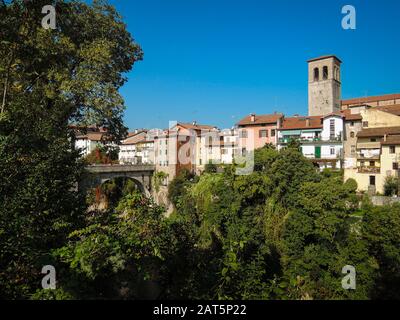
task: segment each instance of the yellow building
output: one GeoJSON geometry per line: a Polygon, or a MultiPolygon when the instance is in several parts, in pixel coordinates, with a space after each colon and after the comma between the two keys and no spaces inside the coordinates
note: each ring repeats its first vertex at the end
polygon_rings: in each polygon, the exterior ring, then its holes
{"type": "Polygon", "coordinates": [[[398,164],[400,160],[400,126],[394,127],[364,128],[357,134],[357,145],[356,143],[357,156],[356,167],[345,168],[345,180],[352,178],[357,181],[359,191],[367,191],[372,194],[377,193],[384,194],[384,187],[386,176],[398,175],[398,164]]]}

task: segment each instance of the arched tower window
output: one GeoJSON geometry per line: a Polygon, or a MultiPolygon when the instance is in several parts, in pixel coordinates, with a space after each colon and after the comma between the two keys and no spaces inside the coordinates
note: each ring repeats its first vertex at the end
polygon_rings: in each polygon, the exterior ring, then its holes
{"type": "Polygon", "coordinates": [[[328,68],[329,67],[325,66],[323,68],[323,80],[327,80],[328,78],[328,68]]]}
{"type": "Polygon", "coordinates": [[[319,69],[318,68],[314,68],[314,81],[319,81],[319,69]]]}

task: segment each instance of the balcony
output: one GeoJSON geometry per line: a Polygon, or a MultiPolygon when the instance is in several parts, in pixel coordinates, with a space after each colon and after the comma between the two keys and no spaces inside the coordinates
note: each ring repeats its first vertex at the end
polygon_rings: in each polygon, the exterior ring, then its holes
{"type": "Polygon", "coordinates": [[[333,144],[342,143],[342,141],[341,137],[336,137],[326,138],[324,139],[320,137],[310,138],[293,137],[290,137],[286,138],[279,138],[278,141],[281,144],[285,144],[289,143],[290,140],[294,140],[298,141],[302,144],[333,144]]]}
{"type": "Polygon", "coordinates": [[[381,143],[379,142],[360,142],[358,143],[357,144],[357,149],[380,149],[381,147],[381,143]]]}
{"type": "Polygon", "coordinates": [[[358,167],[358,173],[380,173],[380,167],[372,166],[360,166],[362,167],[358,167]]]}
{"type": "Polygon", "coordinates": [[[372,154],[357,152],[357,159],[362,160],[380,160],[380,153],[378,154],[372,154]]]}

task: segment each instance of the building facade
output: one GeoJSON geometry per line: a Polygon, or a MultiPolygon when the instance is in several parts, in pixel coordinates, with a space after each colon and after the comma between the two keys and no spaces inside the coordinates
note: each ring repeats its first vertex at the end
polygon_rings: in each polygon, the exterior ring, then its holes
{"type": "Polygon", "coordinates": [[[259,115],[253,113],[248,116],[242,119],[237,123],[238,139],[238,151],[241,155],[245,155],[246,153],[262,147],[268,144],[277,145],[278,140],[277,135],[278,123],[283,116],[283,114],[279,113],[259,115]]]}
{"type": "Polygon", "coordinates": [[[82,157],[86,157],[97,148],[100,148],[106,146],[115,146],[115,144],[111,142],[108,135],[107,130],[101,127],[90,126],[88,127],[82,128],[75,126],[71,126],[75,133],[75,148],[80,150],[82,157]]]}
{"type": "Polygon", "coordinates": [[[391,176],[398,176],[398,167],[400,151],[400,126],[396,127],[363,128],[357,135],[357,161],[355,167],[345,168],[345,180],[351,178],[355,179],[358,185],[358,191],[368,192],[372,194],[379,193],[383,194],[385,181],[386,177],[391,176]]]}
{"type": "Polygon", "coordinates": [[[315,165],[321,169],[327,168],[338,169],[342,168],[343,152],[343,117],[340,113],[323,116],[299,116],[284,118],[281,126],[278,130],[278,150],[286,147],[291,140],[295,140],[299,142],[304,156],[314,162],[315,165]]]}
{"type": "Polygon", "coordinates": [[[119,162],[122,164],[155,164],[155,155],[154,138],[157,134],[157,131],[153,130],[143,130],[129,135],[126,139],[121,142],[119,153],[119,162]]]}

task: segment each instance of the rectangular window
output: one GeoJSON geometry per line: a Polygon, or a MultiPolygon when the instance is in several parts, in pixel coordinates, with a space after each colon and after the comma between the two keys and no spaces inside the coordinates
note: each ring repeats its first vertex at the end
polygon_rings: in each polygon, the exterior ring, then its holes
{"type": "Polygon", "coordinates": [[[354,121],[351,121],[350,123],[350,127],[354,127],[354,121]]]}
{"type": "Polygon", "coordinates": [[[395,154],[396,150],[396,147],[394,146],[390,146],[389,149],[389,153],[391,154],[395,154]]]}
{"type": "Polygon", "coordinates": [[[332,119],[330,121],[330,138],[333,139],[335,138],[335,121],[336,120],[332,119]]]}
{"type": "Polygon", "coordinates": [[[353,145],[351,147],[351,155],[355,155],[356,151],[356,147],[357,146],[353,145]]]}
{"type": "Polygon", "coordinates": [[[364,127],[368,127],[368,121],[363,121],[362,126],[364,127]]]}
{"type": "Polygon", "coordinates": [[[241,133],[241,138],[247,138],[247,130],[242,130],[241,133]]]}
{"type": "Polygon", "coordinates": [[[276,130],[275,129],[271,129],[271,137],[275,137],[276,133],[276,130]]]}
{"type": "Polygon", "coordinates": [[[376,142],[376,138],[372,138],[371,137],[370,142],[376,142]]]}
{"type": "Polygon", "coordinates": [[[335,149],[336,148],[332,147],[330,149],[330,155],[334,155],[335,153],[335,149]]]}
{"type": "Polygon", "coordinates": [[[369,183],[371,186],[375,186],[375,176],[369,176],[369,183]]]}
{"type": "Polygon", "coordinates": [[[393,162],[392,166],[393,170],[398,170],[399,167],[397,162],[393,162]]]}
{"type": "Polygon", "coordinates": [[[268,130],[260,130],[259,133],[259,137],[261,138],[268,137],[268,130]]]}
{"type": "Polygon", "coordinates": [[[375,161],[369,161],[369,165],[372,167],[375,167],[375,161]]]}
{"type": "Polygon", "coordinates": [[[242,156],[245,156],[246,154],[246,148],[242,148],[242,156]]]}

